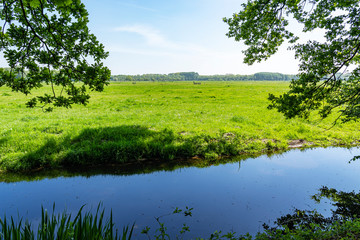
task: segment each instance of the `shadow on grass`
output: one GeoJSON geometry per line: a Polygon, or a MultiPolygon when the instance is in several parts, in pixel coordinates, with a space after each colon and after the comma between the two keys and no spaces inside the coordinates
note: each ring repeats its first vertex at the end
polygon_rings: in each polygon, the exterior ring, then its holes
{"type": "Polygon", "coordinates": [[[229,160],[229,158],[220,158],[220,156],[236,156],[246,148],[262,149],[263,145],[255,146],[248,143],[239,137],[222,134],[215,138],[205,135],[187,137],[169,130],[155,131],[139,125],[126,125],[122,126],[85,129],[77,136],[67,136],[63,138],[50,138],[39,148],[25,155],[16,161],[7,162],[3,161],[0,167],[11,174],[4,173],[0,175],[0,181],[13,181],[4,176],[16,179],[25,177],[25,180],[34,180],[47,177],[83,175],[88,176],[96,174],[109,174],[124,175],[146,173],[162,170],[173,170],[178,168],[190,166],[205,167],[212,165],[249,158],[255,156],[254,154],[243,154],[235,160],[229,160]],[[14,175],[14,171],[20,173],[14,175]]]}
{"type": "Polygon", "coordinates": [[[185,146],[179,144],[179,140],[172,131],[165,130],[161,131],[154,131],[142,126],[135,125],[133,126],[127,126],[109,127],[90,129],[84,129],[78,136],[68,136],[59,141],[55,138],[50,138],[45,142],[43,146],[23,156],[19,161],[19,168],[26,170],[31,169],[33,170],[40,167],[69,167],[88,166],[126,163],[144,160],[147,158],[168,160],[174,158],[174,156],[182,157],[186,157],[190,154],[185,146]]]}
{"type": "Polygon", "coordinates": [[[6,143],[8,139],[4,137],[2,138],[0,138],[0,146],[6,143]]]}

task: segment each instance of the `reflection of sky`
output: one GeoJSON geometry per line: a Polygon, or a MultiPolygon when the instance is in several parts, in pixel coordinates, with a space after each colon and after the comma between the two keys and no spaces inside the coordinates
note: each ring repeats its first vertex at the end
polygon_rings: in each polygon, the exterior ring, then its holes
{"type": "Polygon", "coordinates": [[[294,154],[291,159],[286,159],[286,161],[284,161],[285,156],[280,156],[282,157],[276,158],[274,157],[270,159],[267,159],[263,162],[280,167],[285,167],[297,169],[313,169],[319,167],[320,163],[317,161],[313,161],[315,160],[302,156],[298,154],[294,154]]]}
{"type": "Polygon", "coordinates": [[[0,183],[0,217],[4,214],[15,216],[19,214],[36,222],[39,218],[41,205],[50,210],[55,201],[57,210],[61,211],[66,208],[69,213],[75,214],[83,204],[87,204],[85,209],[95,209],[98,203],[102,202],[106,210],[112,209],[115,220],[119,227],[135,222],[140,230],[147,225],[156,227],[154,217],[172,212],[175,207],[183,208],[187,206],[194,208],[193,217],[186,219],[180,216],[163,218],[170,231],[178,230],[185,221],[191,226],[191,236],[198,236],[207,237],[215,230],[246,232],[253,233],[261,229],[261,223],[270,223],[282,214],[289,213],[293,208],[307,209],[318,208],[320,212],[330,205],[324,203],[319,205],[315,204],[310,198],[321,186],[325,185],[346,191],[359,190],[360,182],[358,175],[360,168],[360,162],[347,163],[353,155],[360,155],[360,151],[356,149],[351,152],[345,149],[335,148],[302,151],[294,150],[287,153],[269,158],[264,156],[254,159],[249,159],[240,163],[234,163],[201,169],[193,168],[182,169],[171,172],[157,172],[152,174],[127,176],[105,176],[62,178],[30,182],[11,183],[11,184],[0,183]]]}
{"type": "Polygon", "coordinates": [[[283,170],[287,168],[292,169],[315,170],[321,168],[324,170],[324,168],[335,171],[336,169],[341,168],[348,169],[346,168],[351,167],[360,170],[360,164],[356,162],[352,162],[349,164],[347,164],[351,158],[360,151],[353,150],[349,150],[343,149],[344,153],[341,153],[345,156],[339,155],[338,149],[334,148],[329,148],[325,149],[317,149],[316,151],[310,150],[301,151],[299,150],[295,150],[280,155],[276,155],[269,158],[267,157],[259,157],[258,160],[262,162],[261,167],[258,168],[262,173],[279,175],[283,173],[283,170]],[[306,153],[311,152],[311,155],[306,153]]]}

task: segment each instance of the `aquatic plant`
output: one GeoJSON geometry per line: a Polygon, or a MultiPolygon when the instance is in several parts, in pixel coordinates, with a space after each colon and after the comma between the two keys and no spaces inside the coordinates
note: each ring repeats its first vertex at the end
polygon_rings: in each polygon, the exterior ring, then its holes
{"type": "MultiPolygon", "coordinates": [[[[88,212],[82,213],[84,206],[80,208],[76,216],[73,219],[70,214],[63,213],[58,215],[54,213],[55,205],[51,214],[42,208],[41,220],[35,232],[30,222],[21,220],[17,222],[11,217],[9,221],[6,217],[0,220],[0,240],[95,240],[126,240],[135,239],[133,235],[135,224],[124,227],[121,234],[115,229],[111,212],[108,220],[104,220],[104,210],[100,210],[100,203],[95,214],[88,212]]],[[[214,231],[209,237],[203,238],[200,235],[197,239],[221,240],[219,239],[242,240],[289,239],[355,239],[360,239],[360,219],[356,217],[347,217],[341,214],[351,214],[355,212],[334,211],[334,215],[330,218],[326,218],[314,211],[309,211],[295,210],[294,214],[290,214],[282,216],[275,221],[275,227],[264,226],[265,231],[259,232],[254,236],[249,234],[241,235],[234,232],[230,232],[224,233],[220,231],[214,231]]],[[[168,239],[184,239],[185,233],[191,231],[187,224],[183,224],[178,235],[172,236],[168,233],[166,225],[166,217],[175,214],[183,214],[186,216],[192,216],[192,208],[187,207],[184,210],[177,208],[171,213],[154,218],[158,225],[157,229],[144,228],[141,233],[149,239],[163,240],[168,239]]],[[[322,188],[314,199],[324,198],[338,199],[334,205],[341,209],[345,206],[351,208],[357,203],[352,203],[350,199],[359,198],[360,194],[339,192],[333,189],[322,188]]]]}
{"type": "Polygon", "coordinates": [[[89,212],[83,213],[82,211],[84,206],[81,207],[76,216],[73,219],[71,215],[64,212],[61,214],[55,214],[55,204],[51,215],[42,206],[41,211],[41,219],[36,231],[34,229],[29,221],[21,219],[17,222],[12,217],[8,220],[6,216],[2,219],[0,217],[0,240],[51,240],[55,239],[60,240],[69,240],[73,239],[80,240],[97,240],[101,239],[106,240],[122,240],[131,239],[133,233],[134,225],[124,227],[121,234],[119,234],[117,229],[115,230],[111,211],[109,219],[105,221],[104,216],[104,210],[100,210],[100,204],[99,204],[95,214],[89,212]]]}

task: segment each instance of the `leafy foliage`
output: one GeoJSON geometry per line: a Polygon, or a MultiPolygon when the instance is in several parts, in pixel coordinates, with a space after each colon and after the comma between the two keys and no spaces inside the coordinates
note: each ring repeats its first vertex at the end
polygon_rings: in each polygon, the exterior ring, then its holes
{"type": "Polygon", "coordinates": [[[295,51],[295,57],[300,60],[298,79],[291,81],[290,91],[278,97],[272,94],[268,97],[272,104],[268,108],[275,108],[289,118],[297,116],[308,118],[310,112],[318,109],[321,117],[327,117],[335,108],[340,110],[339,118],[344,121],[355,120],[360,117],[360,70],[359,61],[360,39],[360,22],[359,18],[360,12],[359,0],[254,0],[242,5],[243,9],[239,13],[235,13],[232,18],[223,18],[229,26],[228,37],[234,37],[236,41],[243,40],[248,47],[244,52],[246,56],[244,62],[249,64],[266,59],[276,52],[281,44],[286,40],[293,44],[290,48],[295,51]],[[300,38],[288,29],[289,22],[291,18],[303,25],[303,33],[321,29],[325,32],[323,41],[312,40],[305,43],[296,43],[300,38]],[[346,77],[342,76],[348,69],[352,69],[346,77]]]}
{"type": "MultiPolygon", "coordinates": [[[[160,219],[171,215],[184,213],[183,214],[185,217],[190,216],[191,218],[193,208],[186,207],[184,210],[176,207],[176,208],[172,213],[163,215],[158,217],[154,217],[159,227],[155,230],[154,237],[155,239],[160,240],[171,239],[171,236],[168,234],[167,229],[164,222],[160,220],[160,219]]],[[[184,223],[179,233],[180,235],[176,235],[176,239],[183,239],[183,237],[186,232],[190,232],[190,227],[185,224],[184,223]]],[[[151,239],[150,232],[150,227],[146,226],[140,233],[146,235],[149,240],[151,239]]]]}
{"type": "Polygon", "coordinates": [[[87,104],[89,97],[88,90],[102,91],[110,78],[110,70],[100,62],[109,55],[104,51],[104,46],[98,42],[95,36],[91,34],[87,26],[88,21],[88,13],[80,0],[21,0],[17,1],[7,0],[1,0],[0,18],[3,24],[0,28],[0,49],[4,54],[10,69],[0,69],[0,87],[6,85],[14,91],[22,92],[27,95],[35,88],[40,88],[45,84],[51,86],[51,92],[31,99],[27,102],[27,107],[34,107],[40,104],[45,111],[51,111],[53,106],[70,108],[72,104],[87,104]]]}

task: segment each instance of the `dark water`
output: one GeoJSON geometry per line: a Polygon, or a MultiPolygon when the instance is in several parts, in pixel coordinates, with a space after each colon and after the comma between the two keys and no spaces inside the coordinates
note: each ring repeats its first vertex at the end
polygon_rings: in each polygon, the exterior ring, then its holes
{"type": "Polygon", "coordinates": [[[177,216],[168,216],[161,218],[166,224],[170,233],[176,234],[185,221],[190,227],[191,232],[186,234],[184,238],[199,237],[208,237],[214,230],[233,231],[240,233],[250,232],[252,234],[262,230],[262,223],[271,223],[282,214],[290,213],[293,208],[306,209],[316,209],[326,215],[330,215],[330,203],[317,204],[310,198],[322,185],[345,191],[360,191],[360,161],[347,163],[355,155],[360,155],[360,149],[327,148],[303,151],[295,150],[269,158],[264,156],[243,161],[205,168],[197,168],[193,167],[180,169],[171,172],[163,171],[146,174],[139,174],[130,176],[100,175],[89,177],[61,177],[28,182],[0,183],[0,216],[21,216],[30,220],[35,224],[39,221],[41,206],[51,210],[55,201],[57,211],[61,212],[66,209],[68,213],[75,214],[82,205],[86,204],[85,210],[94,210],[101,201],[108,213],[111,208],[118,228],[136,221],[136,238],[145,238],[139,233],[146,225],[155,230],[156,224],[154,218],[172,212],[176,207],[183,208],[187,206],[194,208],[192,217],[177,216]]]}

